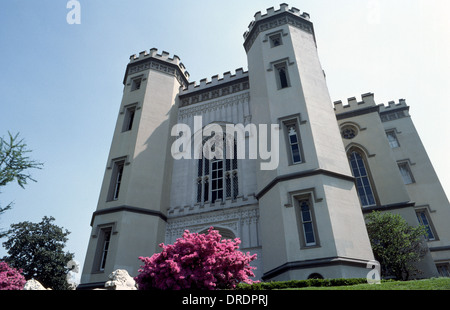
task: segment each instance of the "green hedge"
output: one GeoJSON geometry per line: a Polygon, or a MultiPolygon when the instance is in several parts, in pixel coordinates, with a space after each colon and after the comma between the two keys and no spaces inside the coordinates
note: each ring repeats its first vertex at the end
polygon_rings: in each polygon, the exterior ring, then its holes
{"type": "Polygon", "coordinates": [[[315,287],[323,287],[340,286],[344,286],[360,284],[367,284],[367,278],[351,278],[347,279],[343,278],[339,278],[337,279],[319,279],[297,280],[283,281],[263,282],[251,284],[247,284],[241,283],[237,285],[236,290],[266,290],[283,289],[292,288],[315,287]]]}

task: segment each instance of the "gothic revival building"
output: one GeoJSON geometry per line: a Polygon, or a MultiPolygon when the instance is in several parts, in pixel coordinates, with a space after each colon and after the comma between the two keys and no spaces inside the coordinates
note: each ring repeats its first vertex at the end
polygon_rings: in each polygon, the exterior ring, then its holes
{"type": "Polygon", "coordinates": [[[140,265],[139,256],[149,256],[158,251],[160,242],[173,243],[187,229],[192,232],[204,232],[213,225],[225,238],[241,238],[241,250],[258,254],[256,277],[265,280],[305,279],[312,276],[320,276],[325,278],[366,277],[368,264],[374,259],[364,222],[364,214],[376,210],[400,213],[411,225],[425,224],[428,230],[426,238],[429,250],[420,267],[426,277],[448,274],[450,257],[450,206],[411,120],[405,100],[385,106],[375,103],[373,94],[363,94],[360,101],[351,97],[346,104],[331,101],[317,51],[314,29],[308,14],[282,3],[277,11],[272,7],[264,14],[257,12],[244,35],[244,46],[248,60],[248,72],[241,69],[200,81],[199,85],[189,82],[189,75],[179,58],[154,49],[131,56],[124,77],[124,91],[97,208],[92,217],[92,228],[80,288],[102,286],[113,269],[126,269],[132,276],[136,276],[140,265]],[[183,133],[190,143],[188,151],[174,146],[181,135],[175,128],[184,123],[191,131],[183,133]],[[241,139],[225,130],[230,125],[243,129],[241,139]],[[213,152],[221,144],[223,156],[205,156],[204,149],[213,152]],[[211,124],[217,125],[215,135],[205,134],[204,129],[211,124]],[[244,156],[237,156],[240,140],[244,141],[244,156]],[[264,124],[268,126],[267,136],[263,135],[264,124]]]}

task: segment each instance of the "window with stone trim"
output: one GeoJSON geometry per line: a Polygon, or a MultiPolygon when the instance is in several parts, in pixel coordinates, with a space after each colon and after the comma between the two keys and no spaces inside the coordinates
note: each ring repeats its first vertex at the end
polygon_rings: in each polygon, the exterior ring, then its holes
{"type": "Polygon", "coordinates": [[[362,153],[354,150],[349,153],[349,160],[352,173],[356,180],[357,193],[359,197],[362,207],[372,206],[376,205],[375,197],[372,184],[371,183],[368,167],[367,166],[362,153]]]}
{"type": "Polygon", "coordinates": [[[395,130],[388,130],[390,131],[386,131],[386,135],[388,139],[389,144],[391,148],[396,148],[400,146],[396,135],[395,130]]]}
{"type": "Polygon", "coordinates": [[[293,194],[293,200],[298,226],[297,224],[299,235],[301,248],[305,248],[315,246],[319,246],[317,227],[314,212],[314,208],[312,196],[312,193],[300,193],[298,194],[293,194]]]}
{"type": "Polygon", "coordinates": [[[131,81],[131,91],[139,90],[141,86],[142,81],[142,77],[137,77],[139,78],[133,78],[131,81]]]}
{"type": "Polygon", "coordinates": [[[286,88],[290,86],[290,83],[288,71],[286,62],[282,62],[274,65],[274,70],[275,68],[277,87],[278,89],[282,89],[286,88]]]}
{"type": "Polygon", "coordinates": [[[427,210],[425,209],[418,209],[420,210],[416,210],[416,215],[418,220],[420,224],[424,226],[426,230],[426,233],[425,238],[429,241],[431,241],[436,240],[436,235],[427,210]]]}
{"type": "Polygon", "coordinates": [[[287,151],[289,156],[288,161],[289,165],[302,163],[304,162],[304,158],[301,140],[297,117],[292,119],[288,119],[282,120],[282,122],[284,129],[285,140],[287,145],[287,151]]]}
{"type": "Polygon", "coordinates": [[[358,130],[355,126],[351,125],[346,125],[341,128],[341,135],[344,139],[348,139],[349,140],[355,138],[358,134],[358,130]]]}
{"type": "Polygon", "coordinates": [[[450,264],[448,263],[444,263],[440,264],[437,264],[436,266],[440,276],[443,277],[450,277],[450,264]]]}
{"type": "Polygon", "coordinates": [[[411,171],[410,166],[408,162],[404,161],[405,162],[399,162],[398,165],[401,176],[405,185],[415,183],[415,180],[411,171]]]}
{"type": "Polygon", "coordinates": [[[281,35],[281,33],[277,33],[270,36],[269,35],[270,45],[272,47],[276,47],[282,45],[283,43],[281,35]]]}
{"type": "Polygon", "coordinates": [[[101,256],[99,270],[103,271],[105,269],[106,261],[109,250],[110,241],[111,237],[111,232],[112,234],[111,228],[106,229],[102,230],[102,234],[103,236],[102,241],[101,256]]]}
{"type": "Polygon", "coordinates": [[[109,252],[110,252],[110,248],[111,238],[113,231],[112,225],[101,225],[97,227],[97,231],[94,237],[98,238],[97,246],[94,258],[93,272],[103,272],[105,269],[109,252]]]}
{"type": "Polygon", "coordinates": [[[124,124],[123,122],[122,132],[126,131],[130,131],[132,129],[135,117],[136,109],[136,104],[133,105],[125,107],[124,124]]]}
{"type": "Polygon", "coordinates": [[[238,165],[237,160],[237,151],[235,139],[227,139],[227,137],[224,133],[221,138],[217,138],[217,135],[213,136],[215,140],[212,144],[209,137],[203,140],[203,146],[209,142],[212,148],[220,148],[223,154],[222,158],[218,158],[214,157],[208,160],[208,156],[201,156],[197,164],[197,193],[196,197],[197,203],[203,203],[219,201],[223,201],[228,198],[234,200],[236,199],[239,194],[238,165]]]}
{"type": "Polygon", "coordinates": [[[304,199],[299,201],[300,216],[303,232],[304,241],[306,246],[309,246],[316,245],[316,240],[314,230],[314,224],[312,214],[311,212],[310,201],[309,199],[304,199]]]}
{"type": "Polygon", "coordinates": [[[124,168],[125,164],[125,160],[123,159],[124,160],[119,160],[113,161],[112,169],[112,173],[109,191],[108,196],[108,201],[111,201],[118,200],[120,192],[120,188],[122,183],[124,168]]]}

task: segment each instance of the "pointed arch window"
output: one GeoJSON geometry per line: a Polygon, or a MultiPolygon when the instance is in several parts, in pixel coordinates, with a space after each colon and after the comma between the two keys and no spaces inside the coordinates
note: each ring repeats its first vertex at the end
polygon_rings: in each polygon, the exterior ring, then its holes
{"type": "Polygon", "coordinates": [[[368,170],[365,163],[362,153],[352,150],[349,155],[349,160],[352,173],[356,180],[357,192],[360,199],[361,205],[364,207],[376,205],[376,203],[373,188],[370,181],[368,170]]]}
{"type": "MultiPolygon", "coordinates": [[[[220,147],[222,150],[223,158],[218,158],[214,157],[210,159],[203,157],[198,160],[197,175],[197,193],[196,197],[197,203],[201,203],[210,202],[214,203],[216,200],[223,201],[227,198],[236,199],[239,194],[237,151],[235,139],[228,139],[223,134],[221,144],[217,145],[217,137],[215,137],[216,141],[212,146],[212,148],[220,147]],[[232,145],[232,150],[227,150],[226,147],[232,145]]],[[[203,146],[211,138],[209,137],[203,141],[203,146]]]]}

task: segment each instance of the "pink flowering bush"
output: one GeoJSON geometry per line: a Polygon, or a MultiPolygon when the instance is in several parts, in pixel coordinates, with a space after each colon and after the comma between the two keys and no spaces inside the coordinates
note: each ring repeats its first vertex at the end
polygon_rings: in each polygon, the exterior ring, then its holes
{"type": "Polygon", "coordinates": [[[17,270],[13,268],[12,268],[5,262],[0,262],[0,290],[21,290],[23,289],[26,282],[25,277],[21,274],[21,270],[17,270]]]}
{"type": "Polygon", "coordinates": [[[138,257],[144,263],[135,279],[140,290],[161,289],[161,290],[170,289],[176,290],[183,289],[228,289],[235,288],[236,284],[242,282],[250,284],[254,282],[249,278],[254,276],[250,262],[256,259],[256,255],[245,254],[238,250],[240,242],[238,238],[233,240],[227,239],[221,239],[221,235],[211,227],[206,234],[191,233],[187,230],[173,245],[159,244],[163,251],[150,257],[138,257]]]}

